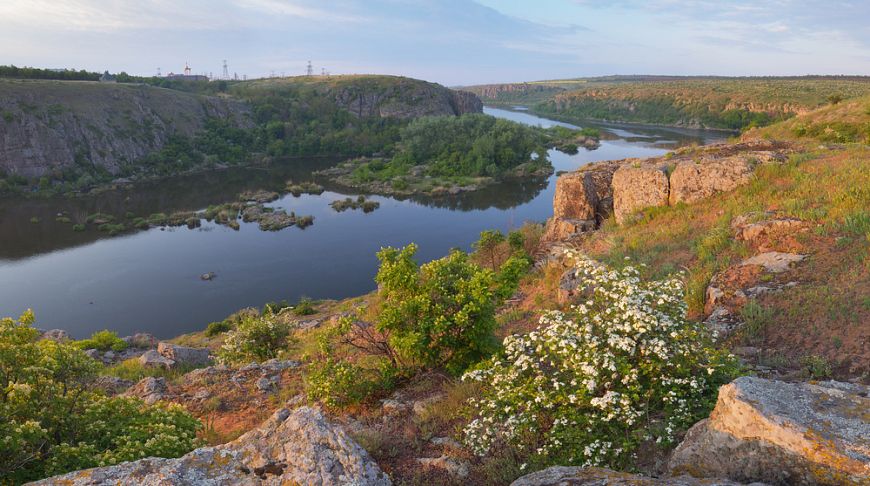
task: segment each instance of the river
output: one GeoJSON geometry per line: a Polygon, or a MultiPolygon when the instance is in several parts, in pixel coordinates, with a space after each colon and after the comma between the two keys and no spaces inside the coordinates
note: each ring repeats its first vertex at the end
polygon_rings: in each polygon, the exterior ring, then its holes
{"type": "MultiPolygon", "coordinates": [[[[478,192],[440,199],[372,197],[381,207],[368,215],[358,211],[335,212],[328,203],[357,193],[329,186],[322,195],[286,196],[268,205],[315,216],[314,225],[303,230],[293,227],[277,232],[261,232],[255,223],[242,223],[238,231],[203,221],[201,228],[156,228],[112,237],[92,229],[76,233],[69,223],[54,221],[59,212],[77,220],[99,211],[123,218],[127,212],[139,215],[197,209],[235,199],[236,194],[249,189],[280,190],[288,178],[298,182],[312,179],[311,171],[335,163],[328,159],[280,161],[267,168],[240,168],[209,172],[142,184],[90,197],[17,200],[0,200],[0,316],[16,316],[29,307],[34,310],[39,328],[63,328],[79,339],[106,327],[124,336],[141,330],[165,338],[197,330],[242,308],[276,300],[296,301],[301,297],[338,299],[363,294],[375,289],[376,253],[381,247],[418,243],[420,260],[439,258],[455,246],[467,250],[483,229],[510,230],[527,221],[543,221],[552,215],[552,201],[556,175],[538,180],[497,185],[478,192]],[[217,277],[207,282],[199,277],[213,271],[217,277]]],[[[660,155],[680,145],[720,141],[726,133],[642,126],[606,125],[607,136],[599,149],[570,155],[550,150],[550,157],[556,171],[570,171],[592,161],[660,155]]],[[[485,108],[490,115],[534,125],[568,125],[519,111],[485,108]]]]}

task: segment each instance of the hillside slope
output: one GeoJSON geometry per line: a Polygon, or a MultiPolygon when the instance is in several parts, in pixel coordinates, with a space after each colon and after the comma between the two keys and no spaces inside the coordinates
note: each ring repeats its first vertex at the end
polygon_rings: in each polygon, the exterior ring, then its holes
{"type": "Polygon", "coordinates": [[[68,81],[0,80],[0,169],[28,178],[37,177],[54,172],[62,172],[80,165],[99,167],[111,173],[117,173],[123,164],[130,163],[162,147],[172,135],[190,136],[203,129],[206,119],[213,117],[229,120],[235,125],[243,127],[250,126],[247,106],[237,101],[203,96],[140,85],[68,81]]]}
{"type": "Polygon", "coordinates": [[[724,78],[720,77],[616,76],[612,77],[546,81],[508,85],[492,85],[466,88],[480,95],[486,103],[528,105],[538,114],[574,121],[593,119],[621,122],[649,123],[700,128],[740,129],[750,126],[762,126],[819,108],[832,100],[854,98],[870,94],[870,78],[859,77],[724,78]]]}
{"type": "Polygon", "coordinates": [[[870,97],[825,107],[763,129],[747,131],[740,144],[683,149],[660,158],[595,164],[559,179],[564,192],[556,191],[556,217],[584,220],[599,217],[595,194],[585,194],[583,185],[569,184],[574,180],[593,180],[583,174],[607,174],[611,210],[617,217],[606,219],[595,232],[574,223],[552,228],[574,234],[566,237],[592,257],[615,265],[626,257],[643,265],[648,276],[659,276],[685,268],[689,311],[718,331],[726,333],[729,344],[763,373],[820,378],[834,376],[864,381],[870,376],[870,173],[870,138],[870,97]],[[683,188],[692,187],[702,198],[680,199],[676,184],[683,188]],[[768,145],[787,157],[766,158],[758,149],[768,145]],[[728,189],[716,187],[718,177],[732,177],[728,189]],[[710,175],[702,180],[684,177],[689,172],[710,175]],[[626,200],[632,203],[631,210],[619,210],[626,200]],[[819,146],[819,142],[838,142],[819,146]]]}

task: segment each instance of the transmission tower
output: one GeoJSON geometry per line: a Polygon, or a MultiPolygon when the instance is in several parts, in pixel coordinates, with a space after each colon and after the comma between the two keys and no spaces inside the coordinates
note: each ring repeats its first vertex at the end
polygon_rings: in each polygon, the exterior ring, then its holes
{"type": "Polygon", "coordinates": [[[313,74],[313,67],[311,62],[309,59],[307,66],[307,76],[312,76],[313,74]]]}
{"type": "Polygon", "coordinates": [[[222,64],[223,69],[222,78],[223,80],[227,80],[230,78],[229,75],[228,69],[227,62],[226,60],[223,60],[223,66],[222,64]]]}
{"type": "Polygon", "coordinates": [[[159,77],[163,76],[162,75],[161,72],[161,68],[159,67],[157,67],[157,72],[156,76],[159,77]]]}

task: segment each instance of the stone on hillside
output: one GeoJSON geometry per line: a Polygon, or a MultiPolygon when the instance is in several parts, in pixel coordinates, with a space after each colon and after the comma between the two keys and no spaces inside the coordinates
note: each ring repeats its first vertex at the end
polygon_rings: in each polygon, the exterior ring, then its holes
{"type": "Polygon", "coordinates": [[[98,361],[102,361],[102,354],[99,350],[95,349],[86,349],[85,351],[84,349],[84,354],[90,358],[98,361]]]}
{"type": "Polygon", "coordinates": [[[112,396],[123,392],[133,386],[133,382],[131,381],[112,376],[99,376],[94,381],[91,386],[102,391],[107,395],[112,396]]]}
{"type": "Polygon", "coordinates": [[[176,459],[150,458],[110,466],[73,472],[33,483],[39,485],[65,484],[71,486],[81,486],[99,484],[133,484],[149,486],[183,484],[202,484],[219,485],[228,484],[263,485],[296,484],[305,485],[327,485],[384,486],[391,484],[390,480],[364,450],[341,429],[329,423],[320,412],[308,407],[292,410],[280,409],[258,429],[248,432],[232,442],[219,446],[200,448],[176,459]]]}
{"type": "Polygon", "coordinates": [[[762,481],[777,485],[821,485],[870,484],[870,400],[867,386],[826,382],[818,384],[781,382],[751,377],[742,377],[720,388],[717,404],[710,417],[693,426],[674,452],[669,464],[670,472],[691,474],[700,477],[724,477],[740,481],[762,481]]]}
{"type": "Polygon", "coordinates": [[[159,342],[157,348],[157,353],[174,362],[174,366],[203,366],[211,363],[210,351],[205,348],[197,348],[182,346],[164,342],[159,342]]]}
{"type": "Polygon", "coordinates": [[[71,339],[67,331],[60,329],[52,329],[42,333],[41,339],[46,340],[51,340],[57,342],[65,342],[71,339]]]}
{"type": "MultiPolygon", "coordinates": [[[[613,471],[609,469],[593,467],[588,468],[555,466],[518,478],[510,486],[652,486],[739,486],[741,484],[727,480],[705,479],[698,479],[686,476],[663,478],[651,478],[636,474],[613,471]]],[[[764,486],[759,483],[752,483],[751,486],[764,486]]]]}
{"type": "Polygon", "coordinates": [[[765,236],[778,233],[787,233],[797,231],[803,228],[805,224],[802,220],[788,218],[774,219],[754,223],[732,224],[736,229],[736,234],[739,239],[749,242],[754,242],[765,236]]]}
{"type": "Polygon", "coordinates": [[[781,273],[787,271],[792,263],[796,263],[802,261],[805,257],[805,255],[777,252],[766,252],[747,259],[741,262],[742,266],[751,265],[756,265],[764,267],[768,271],[774,273],[781,273]]]}
{"type": "Polygon", "coordinates": [[[146,377],[141,380],[130,388],[124,394],[127,396],[132,396],[140,398],[150,405],[160,400],[164,400],[168,388],[164,377],[146,377]]]}
{"type": "Polygon", "coordinates": [[[447,473],[452,477],[461,479],[467,477],[469,473],[469,465],[467,461],[460,460],[447,455],[443,455],[437,458],[418,458],[417,462],[425,468],[430,468],[439,469],[447,473]]]}
{"type": "Polygon", "coordinates": [[[675,205],[680,202],[692,203],[721,192],[730,191],[749,182],[753,171],[753,165],[752,158],[744,156],[735,156],[720,159],[702,160],[699,164],[692,161],[681,162],[677,164],[670,176],[670,184],[669,205],[675,205]]]}
{"type": "Polygon", "coordinates": [[[142,366],[148,368],[157,368],[161,367],[167,369],[169,369],[175,365],[175,361],[167,358],[153,349],[145,352],[139,357],[139,361],[142,366]]]}
{"type": "Polygon", "coordinates": [[[146,349],[150,349],[156,347],[158,341],[153,335],[146,333],[136,333],[136,334],[122,338],[131,348],[146,349]]]}
{"type": "Polygon", "coordinates": [[[643,166],[639,167],[624,165],[614,172],[612,180],[613,198],[613,212],[617,223],[621,224],[626,221],[628,217],[637,211],[645,208],[668,205],[669,185],[667,176],[660,168],[652,166],[643,166]]]}

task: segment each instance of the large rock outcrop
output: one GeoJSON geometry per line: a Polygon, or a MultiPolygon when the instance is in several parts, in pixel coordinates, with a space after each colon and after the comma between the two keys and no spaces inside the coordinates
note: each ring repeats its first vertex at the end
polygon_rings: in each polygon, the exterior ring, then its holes
{"type": "Polygon", "coordinates": [[[131,163],[161,148],[174,135],[191,136],[203,129],[208,118],[226,119],[239,126],[251,126],[248,106],[242,102],[141,85],[88,82],[26,80],[0,80],[0,169],[26,177],[36,177],[84,164],[100,167],[111,173],[117,173],[125,163],[131,163]]]}
{"type": "Polygon", "coordinates": [[[514,481],[510,486],[667,486],[739,486],[739,484],[728,480],[698,479],[689,476],[662,478],[651,478],[640,475],[614,471],[609,469],[593,467],[589,468],[557,466],[526,475],[514,481]]]}
{"type": "Polygon", "coordinates": [[[675,205],[680,202],[692,203],[720,192],[730,191],[748,182],[753,172],[754,164],[749,157],[736,156],[710,161],[706,163],[696,163],[692,161],[679,162],[674,168],[669,179],[669,205],[675,205]]]}
{"type": "Polygon", "coordinates": [[[619,166],[611,161],[588,165],[575,172],[564,174],[557,179],[554,197],[554,216],[547,224],[545,239],[550,241],[563,240],[575,234],[595,229],[603,219],[609,217],[613,210],[613,200],[612,181],[614,173],[619,166]]]}
{"type": "Polygon", "coordinates": [[[668,178],[664,170],[656,166],[634,162],[621,166],[613,175],[612,185],[613,191],[613,211],[616,221],[621,224],[626,221],[629,216],[643,208],[668,205],[669,189],[668,178]]]}
{"type": "Polygon", "coordinates": [[[134,484],[146,486],[243,484],[248,485],[371,485],[384,486],[392,484],[390,480],[364,450],[341,429],[329,423],[319,411],[303,406],[293,411],[282,409],[277,412],[258,429],[249,432],[228,444],[197,449],[177,459],[149,458],[111,466],[78,471],[32,483],[36,485],[50,485],[63,484],[69,486],[134,484]]]}
{"type": "Polygon", "coordinates": [[[754,169],[760,164],[777,163],[785,160],[786,145],[765,141],[734,144],[721,144],[695,148],[683,148],[664,157],[599,162],[582,167],[578,171],[564,174],[558,178],[554,200],[554,216],[548,222],[545,241],[561,241],[583,232],[596,229],[604,218],[613,215],[617,223],[623,224],[633,214],[645,208],[695,202],[719,193],[733,190],[751,180],[754,169]]]}
{"type": "Polygon", "coordinates": [[[672,473],[686,473],[699,477],[724,477],[739,481],[761,481],[775,485],[870,485],[870,401],[868,387],[835,382],[810,383],[788,383],[751,377],[742,377],[720,389],[717,403],[710,417],[692,427],[674,453],[668,466],[672,473]]]}

